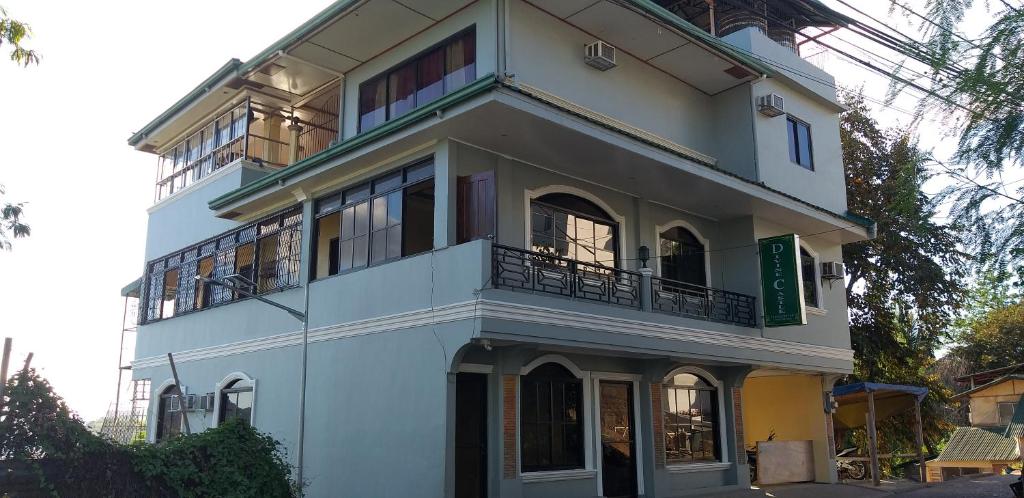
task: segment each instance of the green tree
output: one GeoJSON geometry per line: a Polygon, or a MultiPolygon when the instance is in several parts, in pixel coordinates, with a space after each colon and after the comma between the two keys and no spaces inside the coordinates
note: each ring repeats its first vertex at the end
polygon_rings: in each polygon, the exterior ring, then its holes
{"type": "Polygon", "coordinates": [[[27,67],[30,64],[39,62],[39,56],[35,51],[27,48],[23,45],[31,36],[31,29],[28,24],[9,17],[5,9],[0,5],[0,48],[4,44],[11,45],[10,59],[16,63],[27,67]]]}
{"type": "MultiPolygon", "coordinates": [[[[851,338],[855,355],[855,380],[925,386],[931,390],[923,408],[926,442],[933,451],[948,429],[941,410],[950,393],[930,371],[936,350],[946,338],[963,296],[961,281],[965,271],[965,256],[957,249],[958,235],[955,227],[934,223],[935,203],[921,188],[930,177],[924,165],[928,158],[908,133],[897,130],[884,130],[872,119],[861,94],[845,93],[842,98],[850,110],[843,114],[840,128],[846,174],[848,209],[876,220],[878,230],[875,239],[844,245],[843,252],[849,275],[846,288],[851,320],[851,338]]],[[[910,421],[896,418],[881,424],[893,451],[909,452],[915,444],[910,421]]]]}
{"type": "MultiPolygon", "coordinates": [[[[22,219],[24,215],[24,203],[0,202],[0,250],[12,250],[12,239],[27,237],[31,234],[30,226],[24,223],[22,219]]],[[[5,193],[4,186],[0,184],[0,197],[5,193]]]]}
{"type": "Polygon", "coordinates": [[[956,323],[955,345],[951,349],[948,355],[963,365],[964,374],[998,368],[1021,362],[1024,357],[1024,299],[1019,292],[1010,285],[1006,276],[995,273],[986,273],[980,277],[972,287],[962,316],[956,323]]]}

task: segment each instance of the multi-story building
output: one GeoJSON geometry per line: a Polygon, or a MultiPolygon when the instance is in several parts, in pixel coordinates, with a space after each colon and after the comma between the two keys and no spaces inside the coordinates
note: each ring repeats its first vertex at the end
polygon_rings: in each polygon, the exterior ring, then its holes
{"type": "Polygon", "coordinates": [[[187,416],[192,432],[238,416],[280,440],[302,472],[308,496],[401,497],[675,496],[748,485],[747,447],[775,432],[776,439],[813,440],[815,479],[827,483],[835,478],[826,392],[852,365],[844,285],[831,285],[842,244],[870,238],[873,224],[847,211],[834,79],[796,54],[796,31],[844,22],[814,0],[731,1],[571,0],[348,0],[337,2],[247,62],[232,60],[129,139],[131,146],[158,156],[159,174],[148,227],[134,378],[151,380],[150,440],[173,437],[187,416]],[[757,240],[779,234],[799,234],[806,325],[764,327],[757,240]],[[308,342],[297,317],[198,276],[232,283],[271,301],[308,313],[308,342]],[[172,353],[185,395],[177,399],[167,353],[172,353]]]}
{"type": "Polygon", "coordinates": [[[955,379],[958,383],[966,388],[954,396],[953,400],[967,405],[970,425],[956,428],[939,455],[926,463],[928,482],[936,482],[967,475],[1002,472],[1011,466],[1020,463],[1020,443],[1024,441],[1024,364],[1015,364],[1007,367],[969,374],[955,379]]]}

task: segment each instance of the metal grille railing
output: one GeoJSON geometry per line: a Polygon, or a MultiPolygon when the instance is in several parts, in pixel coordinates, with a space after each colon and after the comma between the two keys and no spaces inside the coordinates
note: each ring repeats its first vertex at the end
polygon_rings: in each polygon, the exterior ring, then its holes
{"type": "Polygon", "coordinates": [[[657,277],[651,277],[651,308],[655,311],[688,317],[734,324],[752,327],[756,327],[755,304],[756,297],[657,277]]]}
{"type": "Polygon", "coordinates": [[[500,287],[546,293],[636,308],[640,308],[641,274],[596,264],[582,262],[556,256],[494,244],[492,251],[492,262],[493,280],[495,287],[500,287]]]}

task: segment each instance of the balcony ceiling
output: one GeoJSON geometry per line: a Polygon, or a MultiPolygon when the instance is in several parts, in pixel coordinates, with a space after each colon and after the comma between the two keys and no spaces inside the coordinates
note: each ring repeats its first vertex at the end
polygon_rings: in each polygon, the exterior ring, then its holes
{"type": "Polygon", "coordinates": [[[728,89],[740,83],[754,79],[757,75],[740,67],[733,61],[705,47],[699,40],[682,34],[637,11],[612,0],[527,0],[532,4],[627,53],[652,65],[708,94],[714,94],[728,89]]]}

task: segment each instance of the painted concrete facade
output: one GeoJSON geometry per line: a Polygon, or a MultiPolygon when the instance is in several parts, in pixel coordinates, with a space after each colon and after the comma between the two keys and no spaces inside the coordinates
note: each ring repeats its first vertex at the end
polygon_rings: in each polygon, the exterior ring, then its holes
{"type": "MultiPolygon", "coordinates": [[[[601,382],[628,382],[634,392],[637,495],[671,497],[749,485],[745,448],[756,442],[773,416],[812,420],[786,437],[814,440],[816,481],[834,481],[834,456],[827,449],[822,396],[836,375],[853,369],[844,288],[818,280],[820,307],[809,311],[807,326],[775,328],[750,327],[496,287],[493,272],[493,245],[528,248],[530,200],[552,192],[585,198],[605,210],[618,224],[618,268],[639,272],[638,247],[657,248],[662,230],[683,226],[706,243],[708,286],[761,298],[756,240],[768,236],[797,232],[817,263],[842,260],[841,243],[864,238],[871,231],[847,220],[836,106],[823,91],[782,76],[742,83],[712,96],[624,52],[616,68],[602,74],[582,64],[582,46],[594,36],[523,0],[469,1],[343,75],[340,142],[361,137],[356,125],[360,84],[444,39],[473,26],[476,32],[476,76],[497,75],[494,87],[384,137],[320,163],[223,208],[210,210],[207,203],[269,174],[250,165],[233,167],[150,209],[146,262],[282,209],[302,205],[300,285],[265,297],[299,309],[309,288],[309,345],[304,450],[307,496],[446,497],[455,494],[456,382],[459,372],[486,374],[486,495],[492,497],[600,497],[602,478],[598,399],[601,382]],[[310,281],[315,201],[322,196],[424,158],[434,164],[433,250],[382,264],[310,281]],[[585,465],[579,469],[539,474],[521,471],[517,412],[518,380],[540,361],[564,364],[584,385],[585,465]],[[718,461],[682,464],[664,461],[662,389],[671,372],[695,371],[717,388],[718,461]],[[493,238],[457,243],[457,177],[490,171],[495,172],[497,225],[493,238]],[[789,163],[783,119],[758,115],[752,99],[767,92],[785,94],[789,106],[814,128],[815,172],[789,163]],[[801,380],[789,403],[772,404],[766,378],[747,375],[766,368],[801,380]],[[711,166],[639,138],[619,122],[715,159],[711,166]],[[523,92],[535,88],[582,108],[559,107],[523,92]]],[[[132,377],[151,380],[155,397],[170,384],[166,353],[174,353],[183,386],[190,393],[214,392],[234,375],[254,382],[253,425],[281,440],[294,462],[297,440],[301,324],[285,313],[250,299],[140,325],[132,377]]],[[[775,52],[750,32],[735,45],[752,52],[775,52]]],[[[215,426],[215,412],[188,414],[194,430],[215,426]]],[[[157,403],[152,403],[149,434],[155,434],[157,403]]]]}

